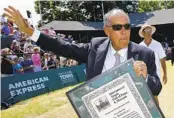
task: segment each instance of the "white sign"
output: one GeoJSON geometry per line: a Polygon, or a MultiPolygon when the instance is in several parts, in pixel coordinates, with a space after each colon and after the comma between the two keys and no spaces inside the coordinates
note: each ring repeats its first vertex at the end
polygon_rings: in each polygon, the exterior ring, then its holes
{"type": "Polygon", "coordinates": [[[152,118],[146,106],[137,89],[133,83],[131,76],[127,73],[120,77],[91,92],[81,98],[89,111],[90,114],[92,118],[152,118]],[[138,97],[138,101],[137,99],[138,97]]]}

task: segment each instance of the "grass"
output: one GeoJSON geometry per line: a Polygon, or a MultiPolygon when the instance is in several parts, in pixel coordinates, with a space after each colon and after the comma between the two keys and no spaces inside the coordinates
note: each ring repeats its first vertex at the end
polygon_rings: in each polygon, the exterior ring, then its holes
{"type": "MultiPolygon", "coordinates": [[[[72,86],[59,90],[49,93],[38,96],[24,101],[18,103],[6,110],[1,111],[2,118],[77,118],[77,116],[71,105],[68,100],[65,94],[66,92],[75,87],[79,85],[74,85],[76,86],[72,86]]],[[[166,117],[167,118],[172,118],[174,115],[174,106],[173,108],[174,100],[173,102],[174,96],[174,86],[173,88],[174,78],[173,80],[174,65],[173,68],[168,60],[167,65],[168,79],[168,83],[165,85],[163,85],[163,88],[161,93],[159,97],[160,105],[160,106],[166,117]]]]}
{"type": "Polygon", "coordinates": [[[20,102],[16,104],[10,108],[6,110],[1,111],[2,118],[23,118],[34,117],[39,116],[55,108],[61,107],[63,105],[67,104],[69,102],[65,94],[66,92],[75,87],[76,86],[73,86],[69,87],[59,90],[49,93],[38,96],[24,101],[20,102]]]}

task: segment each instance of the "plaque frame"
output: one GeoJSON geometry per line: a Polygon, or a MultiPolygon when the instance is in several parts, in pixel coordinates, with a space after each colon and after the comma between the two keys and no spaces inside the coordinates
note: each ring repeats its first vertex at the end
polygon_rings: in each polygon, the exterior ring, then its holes
{"type": "Polygon", "coordinates": [[[79,118],[93,118],[91,115],[91,113],[84,102],[84,99],[82,100],[86,95],[90,95],[91,93],[96,91],[96,89],[100,89],[107,84],[111,83],[121,76],[130,76],[134,84],[134,86],[138,92],[145,105],[149,112],[152,117],[152,118],[156,117],[161,118],[166,118],[157,104],[150,90],[143,77],[137,77],[137,76],[133,68],[133,64],[134,62],[133,58],[132,58],[121,64],[101,74],[82,84],[67,92],[66,94],[75,111],[79,118]]]}

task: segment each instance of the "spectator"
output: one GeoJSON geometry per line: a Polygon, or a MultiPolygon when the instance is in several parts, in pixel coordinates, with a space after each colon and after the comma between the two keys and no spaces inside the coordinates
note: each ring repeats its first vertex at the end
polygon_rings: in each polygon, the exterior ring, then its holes
{"type": "Polygon", "coordinates": [[[56,32],[55,32],[53,27],[51,27],[49,31],[49,35],[54,38],[56,38],[56,32]]]}
{"type": "Polygon", "coordinates": [[[41,62],[40,52],[40,48],[38,47],[34,47],[33,50],[34,54],[32,54],[32,59],[34,66],[34,72],[37,72],[42,71],[41,62]]]}
{"type": "Polygon", "coordinates": [[[15,60],[13,59],[17,56],[16,53],[15,55],[13,51],[8,48],[5,48],[5,49],[7,53],[6,57],[11,60],[15,60]]]}
{"type": "Polygon", "coordinates": [[[21,39],[21,31],[20,33],[19,28],[16,28],[14,31],[14,35],[13,36],[15,40],[20,41],[21,39]]]}
{"type": "Polygon", "coordinates": [[[48,70],[49,69],[48,66],[48,62],[49,54],[48,53],[44,53],[43,66],[42,70],[43,69],[44,70],[48,70]]]}
{"type": "Polygon", "coordinates": [[[27,52],[28,50],[28,48],[31,44],[32,46],[30,38],[27,38],[23,48],[24,52],[27,52]]]}
{"type": "Polygon", "coordinates": [[[68,37],[64,39],[68,42],[71,43],[72,43],[73,40],[72,35],[68,35],[68,37]]]}
{"type": "Polygon", "coordinates": [[[52,53],[51,55],[50,53],[50,62],[49,60],[48,65],[50,65],[50,68],[48,69],[56,69],[57,67],[57,61],[56,63],[57,59],[56,60],[57,56],[52,53]]]}
{"type": "Polygon", "coordinates": [[[2,49],[1,52],[1,77],[6,77],[14,75],[13,74],[13,70],[12,65],[10,60],[12,59],[8,58],[6,54],[8,53],[6,49],[2,49]]]}
{"type": "Polygon", "coordinates": [[[13,34],[13,23],[8,20],[7,19],[7,23],[10,30],[10,34],[13,34]]]}
{"type": "Polygon", "coordinates": [[[26,49],[26,53],[33,53],[33,45],[32,44],[28,45],[28,47],[26,49]]]}
{"type": "Polygon", "coordinates": [[[70,62],[70,66],[77,66],[78,64],[79,63],[75,60],[71,59],[70,62]]]}
{"type": "Polygon", "coordinates": [[[23,68],[19,62],[19,59],[16,55],[16,58],[14,58],[13,63],[13,73],[16,74],[24,74],[24,72],[23,68]]]}
{"type": "Polygon", "coordinates": [[[24,54],[24,60],[19,63],[22,65],[22,66],[24,70],[24,73],[29,73],[34,72],[33,68],[34,66],[32,61],[30,57],[30,54],[24,54]]]}
{"type": "Polygon", "coordinates": [[[5,23],[6,21],[4,14],[1,16],[1,23],[5,23]]]}
{"type": "Polygon", "coordinates": [[[65,40],[66,35],[62,34],[60,34],[60,38],[61,40],[65,40]]]}
{"type": "Polygon", "coordinates": [[[66,67],[70,67],[71,66],[70,63],[71,59],[67,59],[66,62],[66,67]]]}
{"type": "Polygon", "coordinates": [[[61,38],[61,34],[59,33],[58,32],[57,36],[56,36],[58,40],[61,38]]]}
{"type": "Polygon", "coordinates": [[[23,57],[19,57],[18,61],[19,59],[19,63],[20,63],[25,60],[24,59],[23,57]]]}
{"type": "Polygon", "coordinates": [[[22,41],[26,41],[26,40],[28,36],[29,35],[26,35],[23,31],[21,34],[20,43],[22,41]]]}
{"type": "Polygon", "coordinates": [[[2,24],[2,29],[1,30],[2,34],[7,35],[11,34],[10,33],[10,29],[8,25],[8,23],[4,22],[3,26],[2,24]]]}
{"type": "Polygon", "coordinates": [[[60,57],[59,56],[54,54],[55,53],[52,53],[51,58],[55,61],[56,65],[56,68],[59,68],[60,66],[60,57]]]}
{"type": "Polygon", "coordinates": [[[15,45],[13,50],[12,51],[17,54],[18,57],[22,57],[24,52],[21,48],[22,47],[18,44],[16,45],[15,45]]]}
{"type": "Polygon", "coordinates": [[[67,61],[68,60],[64,57],[60,57],[60,68],[65,67],[66,67],[67,61]]]}
{"type": "Polygon", "coordinates": [[[44,64],[43,68],[44,70],[55,69],[56,68],[56,64],[54,60],[52,60],[54,59],[50,57],[52,56],[48,53],[45,53],[44,56],[44,64]]]}
{"type": "Polygon", "coordinates": [[[10,48],[11,50],[15,50],[16,46],[18,45],[16,40],[13,40],[11,45],[10,48]]]}

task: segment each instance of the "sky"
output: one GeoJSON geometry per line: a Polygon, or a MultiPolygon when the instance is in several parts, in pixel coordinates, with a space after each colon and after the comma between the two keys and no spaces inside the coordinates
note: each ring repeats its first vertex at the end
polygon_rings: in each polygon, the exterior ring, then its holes
{"type": "Polygon", "coordinates": [[[2,2],[1,0],[0,7],[0,14],[1,16],[4,12],[4,10],[2,10],[10,5],[19,10],[21,13],[23,17],[28,19],[31,24],[33,20],[34,27],[35,26],[36,26],[38,21],[40,20],[40,14],[36,14],[35,10],[34,9],[34,1],[36,0],[3,0],[2,2]],[[29,19],[27,16],[26,10],[29,10],[31,12],[32,18],[29,19]]]}

